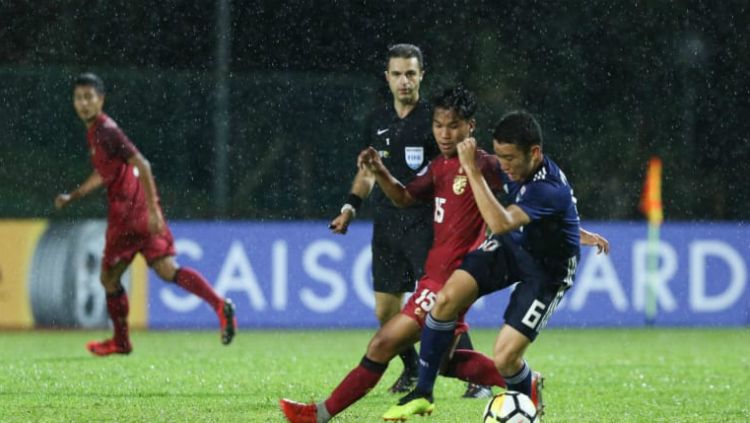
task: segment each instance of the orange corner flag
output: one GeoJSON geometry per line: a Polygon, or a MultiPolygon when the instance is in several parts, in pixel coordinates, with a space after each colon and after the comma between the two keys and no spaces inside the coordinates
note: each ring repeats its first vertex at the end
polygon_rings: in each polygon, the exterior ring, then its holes
{"type": "Polygon", "coordinates": [[[660,224],[663,220],[663,215],[661,191],[662,160],[658,157],[654,156],[649,161],[646,177],[640,203],[640,209],[646,216],[650,224],[660,224]]]}

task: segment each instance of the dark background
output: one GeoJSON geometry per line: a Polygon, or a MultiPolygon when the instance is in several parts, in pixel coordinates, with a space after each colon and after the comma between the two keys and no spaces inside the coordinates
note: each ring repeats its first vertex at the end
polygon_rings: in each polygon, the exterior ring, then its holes
{"type": "Polygon", "coordinates": [[[598,0],[555,2],[519,1],[389,2],[231,1],[231,22],[228,207],[218,211],[214,194],[214,107],[217,26],[215,2],[167,0],[152,2],[126,0],[45,2],[0,0],[0,217],[102,218],[106,206],[101,193],[58,214],[51,207],[55,193],[71,190],[90,173],[83,128],[72,108],[72,78],[81,71],[96,71],[108,86],[106,109],[152,163],[165,210],[170,218],[284,219],[334,217],[351,185],[365,114],[377,102],[389,97],[383,77],[385,51],[392,43],[411,42],[424,49],[426,74],[422,92],[426,97],[451,84],[462,83],[480,95],[479,138],[485,148],[491,148],[491,128],[504,112],[523,107],[537,115],[545,132],[545,151],[560,164],[575,187],[582,219],[640,219],[637,206],[648,156],[660,155],[664,161],[665,217],[674,220],[708,219],[741,220],[750,217],[750,188],[746,176],[750,154],[750,47],[747,42],[750,19],[747,1],[614,2],[598,0]]]}

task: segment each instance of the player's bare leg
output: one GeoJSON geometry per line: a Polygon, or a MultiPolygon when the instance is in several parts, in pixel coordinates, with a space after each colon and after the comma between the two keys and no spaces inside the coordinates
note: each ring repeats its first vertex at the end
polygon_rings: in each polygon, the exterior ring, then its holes
{"type": "MultiPolygon", "coordinates": [[[[401,393],[410,391],[416,382],[418,375],[418,355],[413,345],[407,345],[402,352],[401,350],[398,354],[403,364],[404,368],[401,374],[388,390],[392,393],[401,393]]],[[[388,321],[399,313],[402,307],[403,293],[375,292],[375,313],[381,327],[388,321]]]]}
{"type": "Polygon", "coordinates": [[[507,382],[508,388],[528,395],[532,400],[537,408],[540,417],[544,414],[544,404],[542,400],[543,376],[538,372],[532,371],[523,358],[526,350],[531,342],[523,333],[505,323],[501,329],[496,340],[494,348],[494,363],[507,382]]]}
{"type": "Polygon", "coordinates": [[[231,300],[227,298],[221,298],[213,289],[206,279],[198,272],[193,269],[186,267],[179,267],[172,256],[165,256],[153,261],[150,265],[162,280],[173,282],[189,292],[201,298],[208,303],[217,314],[219,320],[221,340],[222,344],[227,345],[232,341],[236,333],[237,327],[235,312],[235,307],[231,300]]]}
{"type": "Polygon", "coordinates": [[[358,366],[349,373],[333,391],[326,401],[305,404],[287,399],[280,400],[279,406],[289,422],[296,423],[314,423],[327,422],[332,417],[344,410],[364,396],[377,384],[391,359],[407,345],[412,345],[419,340],[420,329],[417,322],[404,314],[398,314],[388,321],[374,336],[368,344],[367,353],[358,366]]]}
{"type": "Polygon", "coordinates": [[[100,275],[100,280],[106,292],[106,297],[108,313],[113,323],[114,333],[112,338],[102,341],[92,341],[87,344],[87,349],[92,353],[99,356],[107,356],[113,354],[129,354],[132,350],[132,346],[129,339],[129,333],[127,321],[127,317],[129,312],[129,304],[127,295],[121,283],[120,278],[127,268],[129,264],[128,262],[120,262],[110,268],[103,264],[100,275]]]}

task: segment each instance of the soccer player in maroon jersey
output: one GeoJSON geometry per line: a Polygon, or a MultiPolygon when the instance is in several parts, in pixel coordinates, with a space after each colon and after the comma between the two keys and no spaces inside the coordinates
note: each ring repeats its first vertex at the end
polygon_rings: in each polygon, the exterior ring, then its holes
{"type": "MultiPolygon", "coordinates": [[[[434,239],[425,264],[425,276],[420,280],[414,293],[398,315],[393,317],[377,331],[359,365],[348,374],[326,400],[318,403],[305,404],[285,399],[280,400],[280,408],[291,423],[313,423],[326,422],[361,398],[377,384],[391,359],[404,348],[417,342],[426,316],[434,304],[437,293],[468,252],[477,247],[484,238],[484,222],[474,199],[467,177],[463,172],[457,154],[457,144],[470,137],[475,125],[476,99],[472,93],[460,87],[447,90],[433,100],[433,134],[441,154],[405,187],[389,173],[375,149],[369,148],[360,154],[357,162],[374,174],[378,184],[396,206],[405,207],[419,201],[427,201],[433,204],[434,239]]],[[[456,350],[444,367],[443,374],[482,385],[506,386],[491,359],[477,352],[469,350],[456,350]]],[[[498,191],[502,189],[499,166],[492,156],[481,150],[477,150],[477,164],[492,190],[498,191]]],[[[459,335],[467,330],[463,312],[454,332],[459,335]]]]}
{"type": "Polygon", "coordinates": [[[56,208],[60,209],[72,201],[85,196],[102,185],[106,186],[108,202],[108,212],[106,240],[100,278],[107,295],[107,309],[114,326],[114,337],[100,342],[92,341],[87,344],[88,350],[95,355],[128,354],[132,351],[127,322],[129,307],[127,294],[121,284],[120,278],[132,261],[136,253],[141,253],[155,272],[165,281],[173,282],[188,291],[205,300],[218,315],[221,331],[221,342],[226,345],[232,341],[237,329],[234,306],[231,301],[220,297],[201,274],[190,268],[178,266],[174,258],[175,252],[173,238],[163,216],[150,164],[113,120],[103,112],[105,89],[102,79],[91,73],[85,73],[78,76],[74,84],[73,102],[76,112],[87,128],[86,138],[94,170],[88,178],[69,194],[59,194],[54,201],[56,208]]]}

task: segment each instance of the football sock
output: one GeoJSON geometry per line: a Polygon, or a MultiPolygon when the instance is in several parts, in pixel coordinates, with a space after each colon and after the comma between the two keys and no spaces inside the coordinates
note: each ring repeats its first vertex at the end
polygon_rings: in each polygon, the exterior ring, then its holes
{"type": "Polygon", "coordinates": [[[327,423],[332,417],[326,408],[324,400],[323,402],[316,403],[316,423],[327,423]]]}
{"type": "Polygon", "coordinates": [[[512,390],[520,392],[530,397],[531,397],[531,391],[532,373],[530,368],[524,359],[523,364],[520,370],[513,375],[505,378],[507,385],[508,390],[512,390]]]}
{"type": "Polygon", "coordinates": [[[364,356],[359,365],[348,374],[334,390],[329,397],[323,404],[330,416],[334,416],[342,411],[368,393],[378,382],[387,368],[387,364],[376,363],[364,356]]]}
{"type": "Polygon", "coordinates": [[[205,278],[198,272],[188,267],[180,267],[175,274],[174,282],[187,291],[201,298],[209,304],[213,310],[217,310],[221,306],[223,299],[219,297],[205,278]]]}
{"type": "Polygon", "coordinates": [[[418,373],[419,365],[419,357],[416,350],[412,344],[406,350],[402,351],[399,355],[403,363],[405,371],[410,374],[415,375],[418,373]]]}
{"type": "Polygon", "coordinates": [[[457,349],[454,353],[452,358],[448,364],[445,375],[449,377],[454,377],[472,383],[480,385],[506,387],[506,382],[496,368],[492,359],[483,354],[473,350],[457,349]]]}
{"type": "Polygon", "coordinates": [[[415,390],[423,394],[428,394],[432,393],[436,378],[440,369],[442,358],[450,347],[453,337],[456,324],[456,320],[443,321],[433,318],[432,314],[428,314],[421,336],[420,357],[419,364],[420,368],[418,381],[415,390]]]}
{"type": "Polygon", "coordinates": [[[462,333],[456,346],[456,349],[470,350],[474,350],[473,345],[468,332],[463,332],[465,333],[462,333]]]}
{"type": "Polygon", "coordinates": [[[113,339],[116,344],[121,345],[129,342],[129,333],[127,321],[127,317],[129,312],[129,303],[126,291],[122,287],[116,292],[111,294],[107,294],[106,299],[108,313],[113,323],[114,331],[114,335],[113,339]]]}

